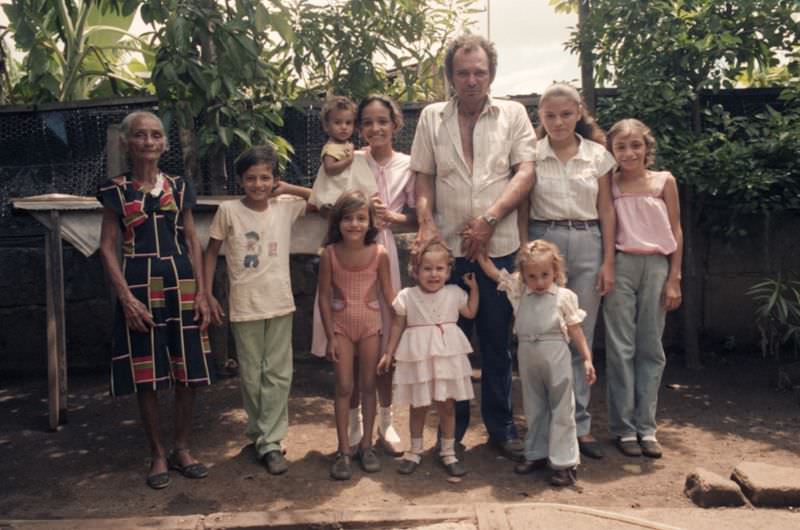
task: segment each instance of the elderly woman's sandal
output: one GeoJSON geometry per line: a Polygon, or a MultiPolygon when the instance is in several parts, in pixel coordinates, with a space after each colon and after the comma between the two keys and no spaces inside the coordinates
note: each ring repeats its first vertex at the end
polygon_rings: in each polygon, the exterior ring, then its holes
{"type": "Polygon", "coordinates": [[[208,476],[208,470],[206,466],[200,462],[196,462],[186,465],[181,465],[180,461],[177,454],[188,449],[175,449],[169,454],[168,461],[169,469],[175,470],[182,474],[184,477],[192,479],[201,479],[208,476]]]}
{"type": "Polygon", "coordinates": [[[156,490],[166,488],[170,483],[170,478],[169,473],[165,471],[166,472],[162,472],[149,475],[146,478],[146,484],[151,488],[156,490]]]}

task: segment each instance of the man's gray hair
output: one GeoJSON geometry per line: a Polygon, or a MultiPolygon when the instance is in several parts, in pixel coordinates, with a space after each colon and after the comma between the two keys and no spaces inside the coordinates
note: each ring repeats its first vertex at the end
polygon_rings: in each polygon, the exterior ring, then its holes
{"type": "Polygon", "coordinates": [[[467,52],[479,49],[483,49],[487,56],[489,64],[490,81],[494,81],[496,73],[498,60],[496,48],[493,43],[482,36],[474,34],[465,34],[456,38],[449,43],[446,53],[445,60],[445,73],[449,82],[452,83],[453,73],[453,63],[455,54],[458,50],[463,49],[467,52]]]}

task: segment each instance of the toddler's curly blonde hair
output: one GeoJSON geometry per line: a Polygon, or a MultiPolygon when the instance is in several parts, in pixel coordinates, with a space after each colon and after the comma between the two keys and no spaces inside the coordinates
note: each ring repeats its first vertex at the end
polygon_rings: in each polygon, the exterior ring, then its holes
{"type": "Polygon", "coordinates": [[[517,255],[516,262],[517,271],[524,275],[524,268],[527,264],[535,262],[540,263],[547,260],[551,261],[554,271],[554,280],[556,284],[563,287],[566,283],[566,277],[564,260],[557,246],[551,242],[540,239],[538,239],[528,243],[521,247],[517,255]]]}
{"type": "Polygon", "coordinates": [[[418,279],[418,272],[423,257],[426,253],[437,252],[444,252],[448,257],[448,266],[452,269],[454,262],[454,256],[451,249],[440,239],[431,239],[421,244],[415,253],[410,256],[408,267],[409,276],[415,279],[418,279]]]}

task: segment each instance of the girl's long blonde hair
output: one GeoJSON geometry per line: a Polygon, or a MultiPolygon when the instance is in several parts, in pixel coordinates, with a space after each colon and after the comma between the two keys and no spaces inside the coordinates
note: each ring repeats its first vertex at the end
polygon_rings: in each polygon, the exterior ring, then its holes
{"type": "Polygon", "coordinates": [[[517,269],[520,273],[524,273],[524,268],[528,263],[545,261],[547,259],[551,260],[554,270],[554,280],[556,284],[563,287],[567,280],[565,270],[564,260],[557,246],[551,242],[540,239],[538,239],[528,243],[519,249],[516,260],[516,265],[517,269]]]}

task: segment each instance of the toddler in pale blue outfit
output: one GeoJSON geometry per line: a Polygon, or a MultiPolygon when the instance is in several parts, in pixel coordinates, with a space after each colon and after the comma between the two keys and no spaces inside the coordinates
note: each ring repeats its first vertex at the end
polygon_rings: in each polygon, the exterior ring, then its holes
{"type": "Polygon", "coordinates": [[[591,352],[580,325],[587,313],[579,308],[576,294],[563,286],[566,282],[563,260],[555,244],[542,240],[535,240],[523,246],[517,256],[517,272],[510,274],[505,270],[498,270],[486,255],[479,257],[479,263],[486,274],[499,284],[497,289],[505,292],[514,310],[515,317],[514,332],[518,338],[519,345],[517,354],[523,394],[523,405],[527,421],[528,430],[525,440],[525,461],[515,466],[515,472],[524,474],[550,466],[554,471],[551,482],[555,487],[576,484],[579,452],[576,430],[572,363],[569,342],[570,338],[581,356],[587,384],[592,385],[596,378],[591,352]]]}

